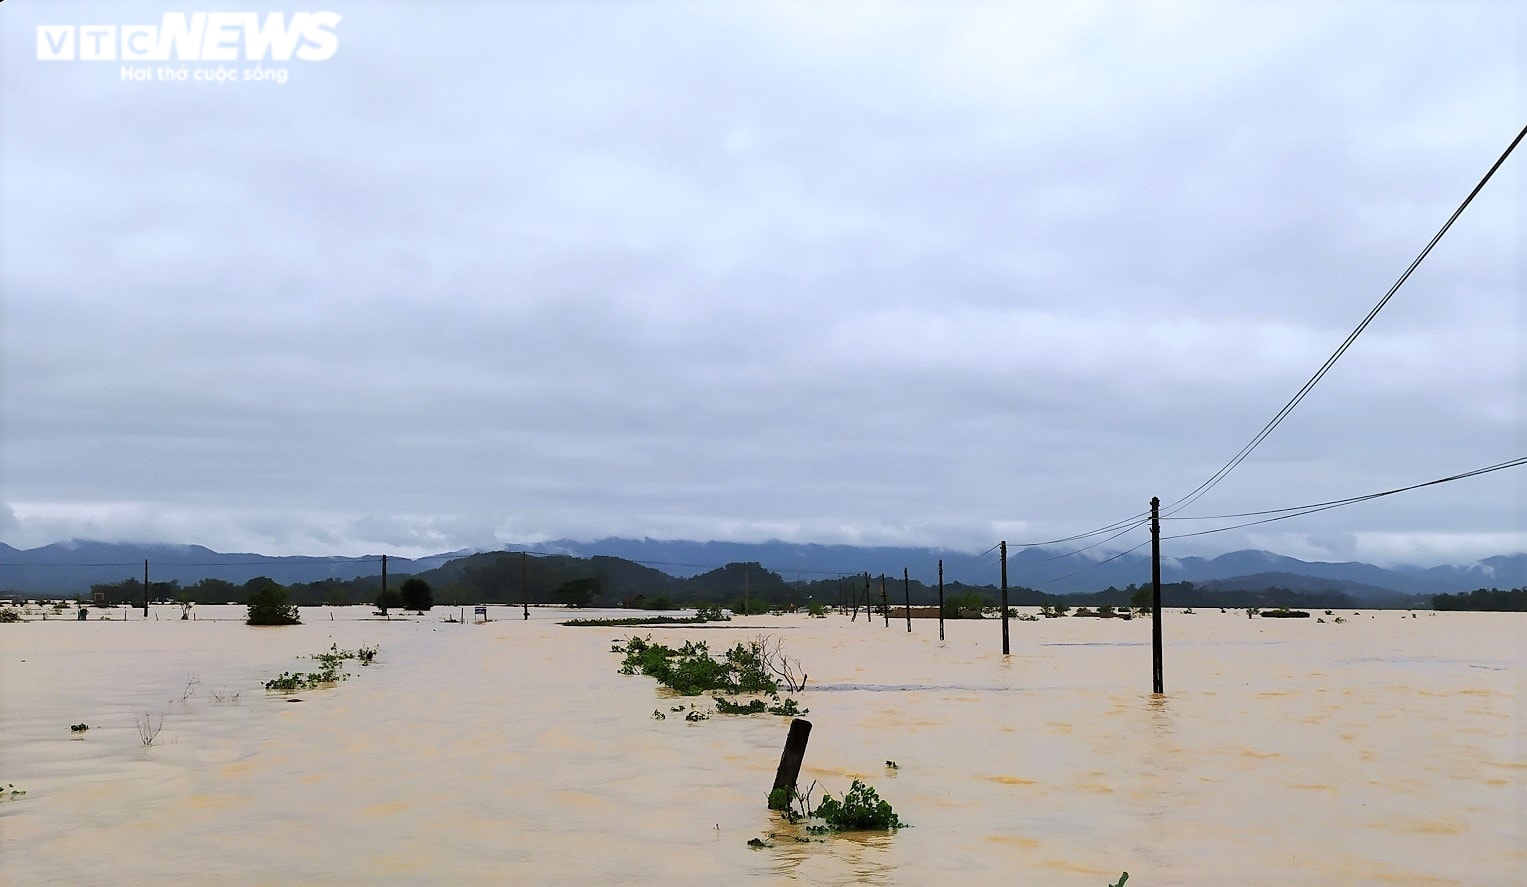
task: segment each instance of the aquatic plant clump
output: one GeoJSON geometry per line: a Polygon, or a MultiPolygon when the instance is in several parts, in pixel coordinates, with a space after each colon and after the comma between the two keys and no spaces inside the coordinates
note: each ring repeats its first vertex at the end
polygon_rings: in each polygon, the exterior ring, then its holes
{"type": "Polygon", "coordinates": [[[726,652],[722,660],[712,659],[706,641],[688,641],[676,649],[634,635],[623,647],[616,644],[611,651],[625,654],[619,673],[630,675],[639,673],[655,678],[659,683],[683,695],[692,696],[711,691],[730,693],[777,693],[778,685],[768,673],[760,652],[750,644],[739,644],[726,652]]]}
{"type": "Polygon", "coordinates": [[[801,709],[795,699],[787,697],[782,699],[774,694],[770,703],[756,697],[745,704],[719,696],[712,698],[717,706],[718,713],[744,715],[764,713],[790,717],[808,714],[810,709],[801,709]]]}
{"type": "Polygon", "coordinates": [[[331,650],[310,656],[322,666],[318,672],[284,672],[279,676],[268,681],[264,685],[267,690],[287,693],[314,689],[322,686],[335,684],[350,677],[342,668],[342,664],[348,660],[356,660],[364,667],[373,663],[379,647],[362,647],[354,651],[338,649],[337,644],[331,644],[331,650]]]}
{"type": "Polygon", "coordinates": [[[875,789],[855,778],[848,792],[840,802],[825,793],[822,801],[813,814],[822,819],[829,828],[842,831],[857,830],[889,830],[906,826],[894,811],[890,804],[879,797],[875,789]]]}

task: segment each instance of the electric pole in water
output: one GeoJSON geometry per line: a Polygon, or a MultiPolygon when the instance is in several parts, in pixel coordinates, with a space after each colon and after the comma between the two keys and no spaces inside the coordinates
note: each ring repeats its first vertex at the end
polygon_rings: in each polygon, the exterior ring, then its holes
{"type": "Polygon", "coordinates": [[[1163,661],[1161,584],[1160,577],[1160,544],[1159,497],[1152,497],[1151,502],[1152,577],[1152,592],[1153,692],[1157,694],[1164,694],[1163,661]]]}
{"type": "Polygon", "coordinates": [[[1009,655],[1010,649],[1008,613],[1009,600],[1008,591],[1007,560],[1007,546],[1005,540],[1000,542],[1001,575],[1002,639],[1002,652],[1004,656],[1009,655]]]}
{"type": "Polygon", "coordinates": [[[150,593],[149,574],[149,561],[145,558],[144,565],[144,575],[143,584],[144,588],[143,607],[143,615],[146,620],[149,613],[149,597],[150,593]]]}
{"type": "Polygon", "coordinates": [[[528,553],[522,551],[521,564],[523,620],[528,621],[528,553]]]}
{"type": "Polygon", "coordinates": [[[908,568],[904,567],[904,595],[906,611],[906,625],[909,634],[912,630],[909,585],[908,568]]]}
{"type": "Polygon", "coordinates": [[[939,610],[938,614],[939,624],[939,637],[942,642],[944,638],[944,599],[943,576],[943,560],[939,558],[938,565],[938,602],[939,610]]]}

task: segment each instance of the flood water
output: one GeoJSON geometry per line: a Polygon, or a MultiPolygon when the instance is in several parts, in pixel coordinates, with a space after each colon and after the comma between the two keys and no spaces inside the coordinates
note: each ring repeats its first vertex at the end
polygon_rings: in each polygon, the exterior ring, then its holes
{"type": "Polygon", "coordinates": [[[1150,622],[1071,618],[1011,623],[1013,655],[1001,657],[999,621],[949,622],[944,643],[933,620],[866,624],[864,618],[753,617],[715,628],[562,628],[563,611],[493,607],[488,625],[444,623],[445,607],[422,619],[375,621],[365,608],[303,609],[303,626],[253,629],[238,622],[242,608],[200,607],[195,622],[166,606],[145,620],[0,624],[0,781],[27,793],[0,802],[0,881],[24,886],[145,883],[300,884],[1020,884],[1105,886],[1128,870],[1130,885],[1527,884],[1527,614],[1343,612],[1348,622],[1249,619],[1241,612],[1165,613],[1165,697],[1151,696],[1150,622]],[[911,827],[896,832],[815,837],[781,823],[765,806],[789,720],[768,715],[718,716],[691,724],[649,677],[620,675],[611,642],[638,632],[672,644],[703,637],[714,651],[764,632],[776,634],[810,676],[799,698],[814,726],[800,783],[841,795],[854,777],[869,781],[911,827]],[[284,697],[260,685],[330,646],[380,645],[377,663],[336,686],[284,697]],[[135,722],[144,714],[163,725],[152,746],[144,746],[135,722]],[[773,832],[772,847],[747,846],[773,832]]]}

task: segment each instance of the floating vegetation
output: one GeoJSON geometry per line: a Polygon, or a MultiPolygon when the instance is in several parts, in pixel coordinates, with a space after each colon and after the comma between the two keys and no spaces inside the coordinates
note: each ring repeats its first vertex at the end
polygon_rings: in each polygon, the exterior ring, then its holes
{"type": "MultiPolygon", "coordinates": [[[[815,781],[804,794],[792,788],[779,788],[772,790],[768,798],[770,809],[778,810],[788,822],[795,823],[812,818],[820,820],[822,824],[807,824],[807,832],[814,834],[824,834],[830,831],[890,830],[908,826],[894,811],[889,803],[880,798],[875,789],[855,778],[848,792],[841,801],[824,792],[822,802],[813,809],[810,798],[816,787],[815,781]]],[[[888,767],[894,767],[894,762],[886,761],[888,767]]]]}
{"type": "Polygon", "coordinates": [[[788,717],[803,715],[809,713],[809,709],[801,709],[795,699],[787,697],[782,699],[776,694],[771,694],[772,703],[766,703],[764,699],[755,698],[744,704],[719,696],[713,697],[719,714],[745,715],[765,713],[788,717]]]}
{"type": "Polygon", "coordinates": [[[80,734],[89,730],[88,724],[80,723],[69,726],[72,734],[80,734]]]}
{"type": "Polygon", "coordinates": [[[697,722],[709,719],[709,715],[696,709],[697,710],[690,710],[685,716],[685,720],[688,722],[697,722]]]}
{"type": "Polygon", "coordinates": [[[666,720],[666,715],[658,709],[654,709],[651,717],[655,720],[666,720]]]}
{"type": "Polygon", "coordinates": [[[694,696],[709,691],[732,693],[778,693],[778,684],[768,671],[756,642],[740,643],[726,652],[721,660],[712,658],[705,641],[687,642],[677,649],[643,638],[633,636],[624,646],[611,649],[625,655],[620,672],[627,675],[639,673],[653,677],[661,684],[683,695],[694,696]]]}
{"type": "Polygon", "coordinates": [[[829,828],[840,831],[861,830],[892,830],[906,825],[894,811],[890,804],[879,797],[875,789],[855,779],[845,797],[840,801],[825,793],[822,801],[812,814],[824,821],[829,828]]]}
{"type": "Polygon", "coordinates": [[[1297,610],[1292,610],[1287,607],[1281,607],[1276,609],[1262,611],[1258,614],[1263,618],[1310,618],[1310,612],[1297,610]]]}
{"type": "Polygon", "coordinates": [[[1124,887],[1129,877],[1127,870],[1121,874],[1119,880],[1115,883],[1108,886],[1110,887],[1124,887]]]}
{"type": "Polygon", "coordinates": [[[17,789],[13,784],[7,783],[5,789],[0,791],[0,800],[15,800],[27,794],[26,790],[17,789]]]}
{"type": "Polygon", "coordinates": [[[886,760],[885,763],[886,768],[890,770],[899,770],[899,765],[893,760],[886,760]]]}
{"type": "Polygon", "coordinates": [[[337,644],[331,644],[331,650],[310,656],[321,665],[318,672],[284,672],[279,676],[265,683],[265,690],[291,693],[335,684],[348,678],[348,674],[342,670],[342,664],[348,660],[356,660],[364,667],[372,664],[379,650],[378,646],[362,647],[354,651],[338,649],[337,644]]]}

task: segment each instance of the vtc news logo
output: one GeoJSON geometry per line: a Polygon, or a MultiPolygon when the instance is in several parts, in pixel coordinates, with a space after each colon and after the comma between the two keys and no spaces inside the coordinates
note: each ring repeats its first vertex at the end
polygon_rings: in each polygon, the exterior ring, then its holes
{"type": "Polygon", "coordinates": [[[284,13],[200,12],[196,13],[165,13],[158,25],[41,25],[37,27],[37,59],[44,61],[201,62],[267,61],[287,62],[294,58],[311,62],[328,61],[338,50],[338,39],[334,31],[343,17],[334,12],[298,12],[288,20],[284,13]]]}

